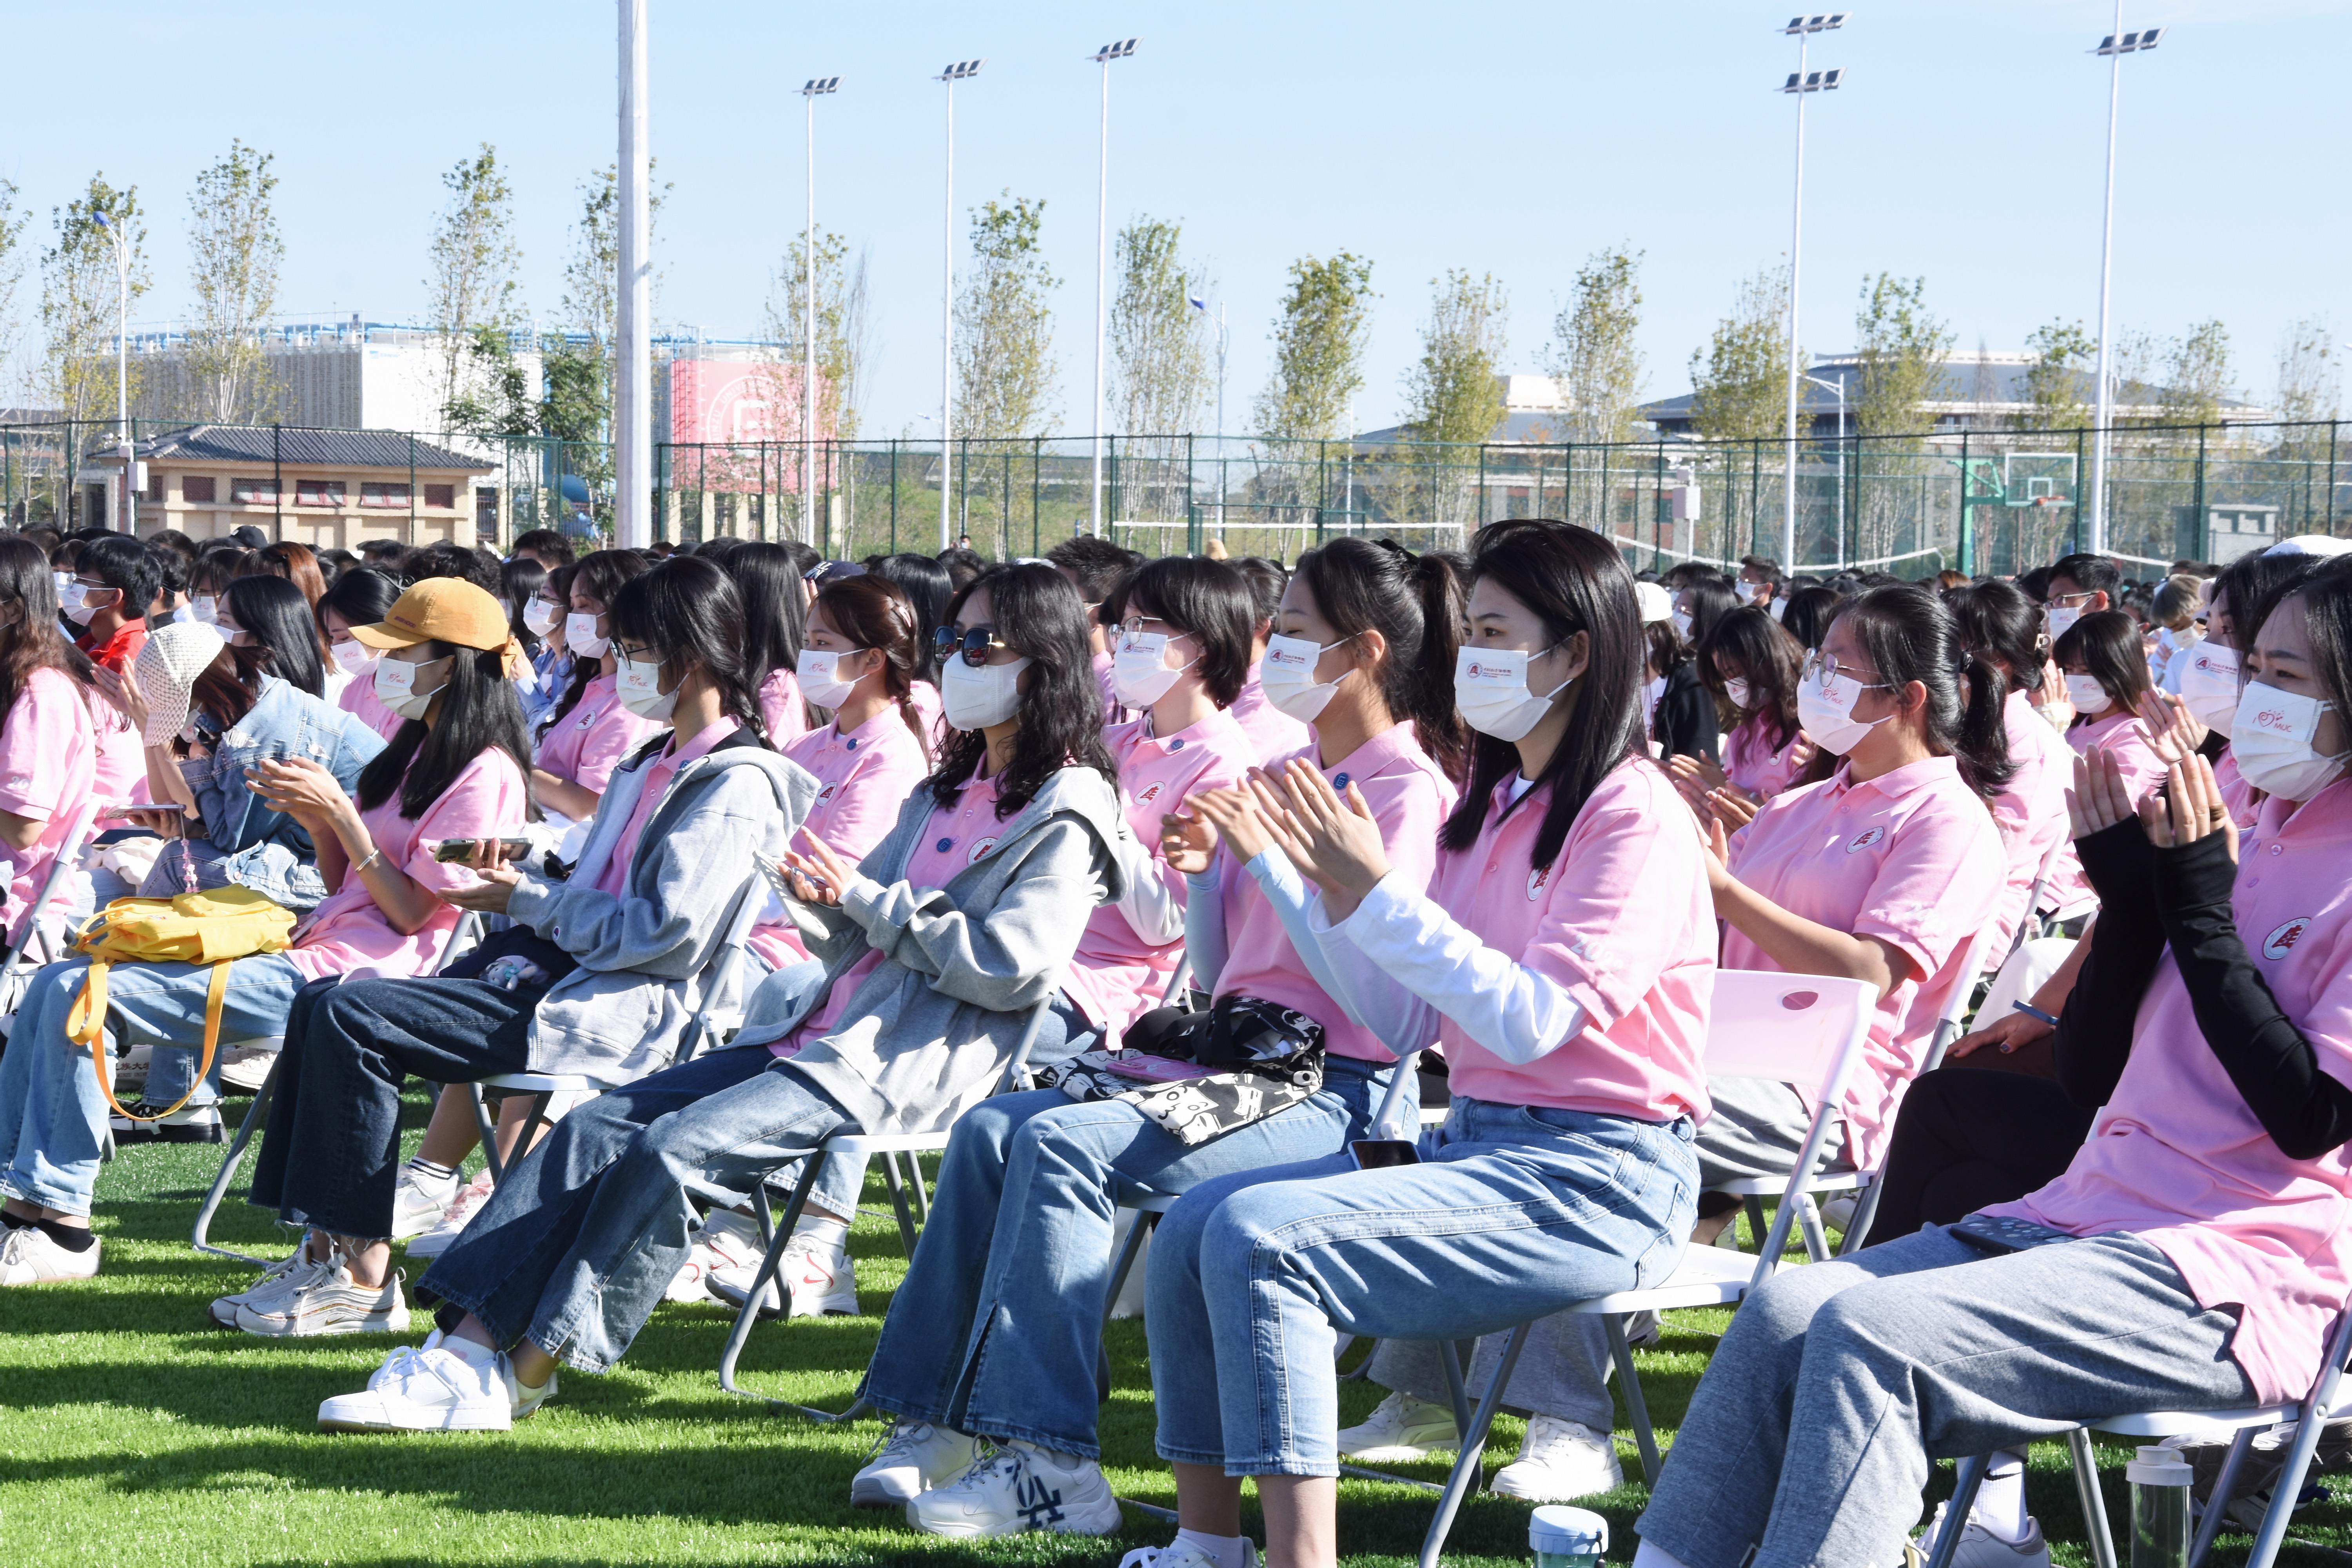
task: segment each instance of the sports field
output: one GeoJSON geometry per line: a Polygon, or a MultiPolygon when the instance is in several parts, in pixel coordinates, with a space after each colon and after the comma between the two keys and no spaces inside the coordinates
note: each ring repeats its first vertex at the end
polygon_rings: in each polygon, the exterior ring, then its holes
{"type": "MultiPolygon", "coordinates": [[[[1029,1536],[969,1544],[913,1535],[896,1516],[850,1509],[847,1485],[879,1428],[822,1428],[721,1394],[714,1372],[730,1317],[718,1305],[663,1306],[617,1373],[565,1377],[560,1398],[509,1435],[321,1436],[311,1426],[320,1399],[361,1386],[392,1342],[381,1337],[268,1342],[210,1326],[205,1301],[248,1280],[245,1266],[193,1253],[186,1236],[201,1190],[217,1166],[217,1148],[143,1146],[125,1151],[99,1186],[106,1268],[94,1282],[13,1289],[0,1297],[0,1563],[25,1564],[405,1563],[1114,1563],[1129,1548],[1167,1542],[1173,1528],[1132,1510],[1118,1537],[1029,1536]]],[[[761,1324],[744,1356],[745,1381],[802,1401],[845,1404],[905,1261],[877,1176],[854,1242],[865,1317],[761,1324]]],[[[1141,1323],[1123,1321],[1110,1331],[1116,1386],[1102,1422],[1108,1468],[1121,1496],[1172,1507],[1168,1471],[1150,1451],[1151,1412],[1141,1323]]],[[[1349,1564],[1411,1563],[1429,1517],[1431,1493],[1349,1480],[1340,1494],[1341,1542],[1349,1564]]],[[[1668,1438],[1726,1315],[1671,1314],[1660,1347],[1638,1357],[1652,1410],[1668,1438]]],[[[1449,1563],[1526,1563],[1526,1504],[1483,1498],[1456,1524],[1449,1563]]],[[[2038,1447],[2031,1497],[2063,1563],[2089,1563],[2060,1444],[2038,1447]]],[[[1613,1563],[1629,1560],[1644,1489],[1637,1481],[1589,1505],[1611,1520],[1613,1563]]],[[[274,1229],[233,1198],[215,1229],[216,1239],[255,1252],[283,1250],[274,1229]]],[[[2340,1496],[2305,1510],[2294,1535],[2344,1547],[2348,1513],[2340,1496]]],[[[2103,1450],[2112,1517],[2125,1522],[2124,1449],[2103,1450]]],[[[1489,1450],[1489,1472],[1514,1456],[1521,1426],[1506,1416],[1489,1450]]],[[[1343,1385],[1345,1418],[1360,1420],[1381,1391],[1357,1382],[1343,1385]]],[[[2289,1544],[2282,1563],[2341,1563],[2352,1553],[2289,1544]]],[[[2241,1563],[2247,1538],[2231,1536],[2213,1561],[2241,1563]]],[[[1619,1447],[1629,1474],[1640,1473],[1630,1439],[1619,1447]]]]}

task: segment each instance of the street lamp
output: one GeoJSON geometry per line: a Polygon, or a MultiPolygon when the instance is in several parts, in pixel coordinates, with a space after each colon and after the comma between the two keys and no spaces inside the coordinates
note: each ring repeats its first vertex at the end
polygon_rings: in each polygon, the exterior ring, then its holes
{"type": "Polygon", "coordinates": [[[1103,534],[1102,500],[1103,433],[1106,336],[1107,331],[1108,63],[1133,56],[1139,39],[1133,37],[1104,45],[1091,58],[1101,68],[1101,109],[1098,174],[1097,280],[1095,343],[1090,498],[1090,532],[1098,537],[1103,534]]]}
{"type": "Polygon", "coordinates": [[[1811,36],[1842,27],[1850,13],[1839,12],[1793,16],[1782,31],[1800,39],[1799,66],[1780,89],[1796,99],[1795,166],[1790,279],[1787,307],[1788,373],[1784,517],[1781,554],[1785,571],[1796,570],[1796,500],[1799,385],[1801,378],[1799,331],[1805,100],[1809,94],[1836,89],[1842,84],[1843,69],[1809,71],[1806,64],[1811,36]]]}
{"type": "MultiPolygon", "coordinates": [[[[1837,479],[1837,525],[1834,531],[1836,545],[1833,557],[1834,563],[1841,571],[1843,567],[1843,555],[1846,459],[1847,408],[1846,392],[1843,376],[1835,382],[1809,374],[1803,378],[1811,384],[1833,391],[1838,398],[1838,421],[1839,447],[1837,479]]],[[[1794,569],[1792,562],[1786,569],[1794,569]]]]}
{"type": "Polygon", "coordinates": [[[91,211],[92,221],[108,234],[114,247],[118,267],[118,457],[121,466],[121,483],[130,531],[136,534],[136,500],[132,486],[134,454],[127,412],[127,324],[128,246],[123,231],[103,211],[91,211]]]}
{"type": "Polygon", "coordinates": [[[801,389],[800,408],[803,448],[802,512],[803,542],[815,545],[814,493],[814,459],[816,397],[814,358],[817,262],[814,239],[814,107],[816,97],[835,92],[841,78],[835,76],[807,80],[802,90],[807,111],[807,207],[803,260],[805,279],[804,304],[803,378],[801,389]]]}
{"type": "Polygon", "coordinates": [[[614,417],[616,539],[622,548],[643,549],[653,542],[651,397],[650,156],[648,132],[647,0],[618,0],[618,205],[616,320],[616,373],[614,417]]]}
{"type": "Polygon", "coordinates": [[[2125,55],[2154,48],[2166,29],[2159,27],[2127,33],[2122,27],[2123,0],[2116,0],[2115,29],[2093,53],[2108,58],[2111,63],[2110,108],[2107,135],[2098,334],[2096,408],[2091,489],[2089,552],[2104,553],[2107,546],[2105,489],[2112,408],[2110,310],[2115,181],[2121,59],[2125,55]]]}
{"type": "Polygon", "coordinates": [[[946,84],[946,142],[943,263],[942,344],[940,509],[940,549],[951,545],[950,491],[950,460],[949,440],[951,429],[952,377],[952,310],[954,235],[953,199],[953,89],[956,82],[977,75],[985,62],[982,58],[949,64],[936,79],[946,84]]]}
{"type": "Polygon", "coordinates": [[[1223,446],[1227,353],[1229,340],[1226,320],[1226,302],[1220,299],[1214,316],[1210,316],[1207,300],[1201,296],[1188,296],[1188,303],[1213,323],[1216,331],[1218,373],[1217,379],[1216,420],[1220,476],[1218,496],[1217,526],[1221,538],[1224,521],[1224,457],[1223,446]]]}

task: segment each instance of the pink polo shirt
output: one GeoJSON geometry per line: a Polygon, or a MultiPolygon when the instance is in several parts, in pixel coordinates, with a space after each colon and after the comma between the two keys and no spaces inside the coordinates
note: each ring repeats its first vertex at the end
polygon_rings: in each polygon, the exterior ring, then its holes
{"type": "Polygon", "coordinates": [[[2167,769],[2149,742],[2144,727],[2134,713],[2113,711],[2088,723],[2077,723],[2066,731],[2064,738],[2075,752],[2084,754],[2095,749],[2105,752],[2118,763],[2131,797],[2135,803],[2163,784],[2167,769]]]}
{"type": "Polygon", "coordinates": [[[0,844],[0,866],[6,868],[5,922],[12,928],[32,900],[57,858],[75,810],[93,796],[98,756],[97,735],[82,683],[58,669],[44,667],[33,671],[0,721],[0,809],[41,823],[40,834],[32,846],[21,850],[0,844]]]}
{"type": "Polygon", "coordinates": [[[1261,664],[1252,663],[1244,684],[1229,711],[1253,743],[1258,762],[1266,765],[1307,748],[1312,738],[1307,726],[1277,709],[1265,698],[1260,679],[1261,664]]]}
{"type": "Polygon", "coordinates": [[[1691,828],[1689,810],[1664,770],[1644,757],[1622,763],[1604,778],[1576,816],[1559,857],[1548,868],[1534,867],[1534,846],[1550,799],[1549,785],[1532,788],[1508,817],[1500,816],[1515,779],[1499,784],[1476,842],[1465,852],[1440,852],[1428,896],[1486,944],[1568,991],[1585,1014],[1583,1027],[1559,1047],[1527,1065],[1513,1064],[1470,1039],[1451,1017],[1438,1030],[1455,1093],[1498,1103],[1548,1106],[1655,1121],[1688,1115],[1702,1121],[1709,1111],[1703,1058],[1716,966],[1717,926],[1704,850],[1691,828]]]}
{"type": "Polygon", "coordinates": [[[576,706],[547,728],[539,743],[534,760],[537,767],[601,796],[614,768],[662,729],[662,724],[630,712],[617,697],[617,675],[599,675],[588,681],[576,706]]]}
{"type": "Polygon", "coordinates": [[[618,898],[625,895],[629,872],[644,831],[678,771],[688,763],[705,755],[740,729],[740,723],[730,721],[707,726],[683,749],[673,744],[647,765],[636,801],[608,860],[595,885],[599,890],[618,898]]]}
{"type": "Polygon", "coordinates": [[[121,711],[95,690],[85,690],[83,696],[92,726],[95,749],[95,767],[92,789],[98,799],[110,803],[148,803],[151,799],[142,738],[121,711]]]}
{"type": "MultiPolygon", "coordinates": [[[[1915,972],[1882,996],[1871,1026],[1864,1059],[1843,1092],[1849,1157],[1864,1169],[1877,1164],[1902,1096],[1930,1047],[1936,1020],[1957,987],[1969,984],[1968,951],[1971,940],[1991,923],[2006,875],[2007,860],[1988,805],[1961,781],[1955,760],[1939,756],[1907,764],[1866,783],[1855,784],[1843,764],[1830,780],[1788,791],[1769,805],[1733,839],[1729,869],[1743,884],[1791,913],[1839,931],[1885,940],[1909,959],[1915,972]]],[[[1744,934],[1726,924],[1720,958],[1721,967],[1776,972],[1781,967],[1744,934]]]]}
{"type": "MultiPolygon", "coordinates": [[[[401,816],[398,790],[362,817],[383,858],[430,890],[467,887],[479,882],[472,870],[434,859],[434,850],[444,838],[477,839],[518,835],[525,823],[529,787],[523,773],[504,751],[492,747],[477,756],[416,820],[401,816]]],[[[285,956],[308,980],[360,972],[375,978],[406,978],[430,973],[463,913],[455,905],[440,904],[426,924],[415,932],[402,934],[377,905],[362,877],[347,872],[342,884],[304,920],[285,956]]]]}
{"type": "MultiPolygon", "coordinates": [[[[805,821],[807,831],[853,865],[862,860],[897,822],[901,807],[931,768],[922,747],[895,704],[845,735],[834,723],[805,732],[783,750],[786,757],[810,773],[821,786],[805,821]]],[[[796,930],[785,923],[756,926],[748,945],[775,970],[809,956],[796,930]]]]}
{"type": "Polygon", "coordinates": [[[781,668],[772,670],[763,679],[756,695],[771,745],[781,751],[808,731],[805,710],[794,669],[781,668]]]}
{"type": "Polygon", "coordinates": [[[384,740],[389,741],[405,722],[375,696],[372,667],[350,680],[338,700],[338,706],[355,716],[384,740]]]}
{"type": "Polygon", "coordinates": [[[917,679],[910,683],[908,700],[923,721],[929,737],[931,754],[936,759],[956,732],[945,722],[942,699],[937,686],[928,681],[917,679]]]}
{"type": "MultiPolygon", "coordinates": [[[[1182,875],[1169,869],[1160,850],[1161,817],[1194,790],[1238,786],[1256,760],[1248,738],[1226,710],[1220,710],[1176,735],[1161,738],[1147,735],[1150,716],[1106,730],[1104,739],[1119,768],[1119,783],[1127,822],[1141,844],[1150,847],[1152,868],[1168,883],[1180,907],[1187,895],[1182,875]]],[[[1158,1005],[1183,946],[1181,936],[1165,944],[1144,942],[1114,902],[1099,905],[1088,920],[1062,990],[1088,1021],[1106,1031],[1106,1048],[1118,1048],[1118,1034],[1139,1016],[1158,1005]]]]}
{"type": "MultiPolygon", "coordinates": [[[[2263,1403],[2302,1397],[2317,1376],[2326,1329],[2352,1289],[2352,1145],[2307,1160],[2289,1159],[2265,1133],[2205,1041],[2179,972],[2168,952],[2139,1003],[2129,1056],[2119,1081],[2064,1175],[2025,1198],[1986,1212],[2024,1217],[2080,1237],[2124,1231],[2142,1236],[2172,1261],[2201,1307],[2237,1303],[2243,1310],[2231,1350],[2263,1403]]],[[[2303,805],[2266,799],[2253,831],[2242,840],[2232,902],[2236,926],[2255,968],[2332,1078],[2352,1084],[2352,885],[2343,872],[2352,855],[2352,782],[2336,781],[2303,805]]]]}
{"type": "Polygon", "coordinates": [[[1777,727],[1768,715],[1757,714],[1743,720],[1725,739],[1722,755],[1725,773],[1732,784],[1759,800],[1769,800],[1787,790],[1805,763],[1795,734],[1787,743],[1775,746],[1777,727]]]}
{"type": "MultiPolygon", "coordinates": [[[[961,785],[955,805],[933,807],[901,880],[919,892],[937,889],[996,847],[1002,826],[994,813],[999,795],[999,779],[972,777],[961,785]]],[[[772,1055],[783,1058],[794,1056],[808,1044],[824,1037],[839,1023],[860,983],[882,963],[882,953],[870,948],[833,984],[825,998],[803,1024],[769,1047],[772,1055]]]]}
{"type": "Polygon", "coordinates": [[[2242,833],[2252,827],[2259,817],[2263,798],[2244,778],[2234,760],[2234,751],[2226,750],[2212,765],[2222,803],[2242,833]]]}
{"type": "Polygon", "coordinates": [[[2053,847],[2058,852],[2036,904],[2039,909],[2071,913],[2095,901],[2071,843],[2066,797],[2073,782],[2074,753],[2061,735],[2034,710],[2029,694],[2012,691],[2004,703],[2004,722],[2010,758],[2015,768],[2011,780],[1992,797],[1992,814],[2002,840],[2008,870],[1994,931],[1994,950],[1980,955],[1988,965],[2004,959],[2028,896],[2053,847]]]}
{"type": "MultiPolygon", "coordinates": [[[[1216,981],[1214,995],[1243,994],[1273,1002],[1314,1018],[1324,1026],[1327,1054],[1386,1063],[1394,1054],[1369,1030],[1355,1025],[1318,984],[1254,879],[1227,851],[1220,849],[1221,891],[1229,958],[1216,981]]],[[[1389,864],[1414,889],[1424,889],[1435,867],[1437,832],[1457,795],[1443,771],[1418,746],[1411,725],[1398,724],[1368,741],[1349,756],[1320,770],[1343,796],[1349,782],[1356,784],[1375,816],[1389,864]]],[[[1297,754],[1318,764],[1318,750],[1312,743],[1297,754]]],[[[1276,773],[1289,761],[1284,757],[1268,765],[1276,773]]]]}
{"type": "Polygon", "coordinates": [[[1117,697],[1115,680],[1115,655],[1107,651],[1095,653],[1092,657],[1092,668],[1101,695],[1107,723],[1121,722],[1121,708],[1117,697]]]}

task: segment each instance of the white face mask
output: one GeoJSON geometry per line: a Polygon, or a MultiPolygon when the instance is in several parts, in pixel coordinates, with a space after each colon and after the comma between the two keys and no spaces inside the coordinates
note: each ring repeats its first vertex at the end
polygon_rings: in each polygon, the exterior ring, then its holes
{"type": "Polygon", "coordinates": [[[2113,706],[2113,700],[2095,676],[2069,674],[2064,677],[2070,702],[2078,714],[2092,715],[2103,712],[2113,706]]]}
{"type": "Polygon", "coordinates": [[[524,625],[534,636],[544,638],[554,629],[561,617],[557,607],[543,598],[535,595],[525,603],[523,614],[524,625]]]}
{"type": "Polygon", "coordinates": [[[2080,618],[2083,611],[2076,607],[2053,605],[2045,610],[2045,627],[2053,641],[2074,626],[2080,618]]]}
{"type": "Polygon", "coordinates": [[[658,690],[661,664],[658,660],[639,661],[624,657],[617,659],[616,694],[623,706],[635,716],[658,722],[669,721],[677,703],[680,687],[675,687],[666,694],[658,690]]]}
{"type": "Polygon", "coordinates": [[[90,591],[76,580],[68,578],[59,592],[61,607],[68,619],[78,626],[88,626],[95,617],[98,610],[85,603],[90,591]]]}
{"type": "Polygon", "coordinates": [[[378,658],[376,651],[354,639],[347,637],[331,644],[331,650],[339,669],[348,673],[355,673],[365,668],[378,658]]]}
{"type": "Polygon", "coordinates": [[[2210,638],[2200,643],[2190,656],[2180,679],[2179,694],[2193,718],[2224,737],[2231,736],[2241,689],[2239,658],[2235,650],[2210,638]]]}
{"type": "Polygon", "coordinates": [[[803,648],[798,658],[795,676],[804,700],[821,708],[836,709],[848,699],[861,677],[845,677],[840,668],[840,660],[864,649],[827,652],[803,648]]]}
{"type": "Polygon", "coordinates": [[[1318,683],[1313,677],[1321,654],[1349,640],[1343,637],[1328,645],[1316,645],[1306,639],[1284,636],[1270,637],[1260,668],[1260,686],[1269,702],[1280,711],[1298,721],[1312,724],[1331,699],[1342,676],[1328,682],[1318,683]]]}
{"type": "Polygon", "coordinates": [[[1734,707],[1744,712],[1748,707],[1750,691],[1749,683],[1744,679],[1729,679],[1724,682],[1726,697],[1734,707]]]}
{"type": "Polygon", "coordinates": [[[198,595],[191,598],[187,607],[194,621],[206,625],[215,625],[217,620],[217,600],[215,595],[198,595]]]}
{"type": "Polygon", "coordinates": [[[2319,755],[2312,745],[2322,715],[2334,706],[2313,697],[2292,693],[2257,681],[2246,686],[2238,705],[2231,731],[2231,752],[2244,779],[2257,790],[2292,801],[2307,801],[2341,774],[2350,752],[2329,756],[2319,755]]]}
{"type": "Polygon", "coordinates": [[[1123,634],[1114,658],[1113,679],[1115,694],[1121,705],[1137,708],[1148,707],[1166,694],[1177,680],[1196,660],[1174,668],[1166,668],[1164,657],[1172,637],[1164,633],[1123,634]]]}
{"type": "Polygon", "coordinates": [[[1001,665],[971,666],[959,651],[942,669],[941,695],[944,718],[957,731],[971,731],[1006,722],[1018,711],[1021,695],[1018,678],[1034,662],[1026,656],[1001,665]]]}
{"type": "Polygon", "coordinates": [[[1677,635],[1685,641],[1689,639],[1693,626],[1693,617],[1688,612],[1675,611],[1669,616],[1677,635]]]}
{"type": "Polygon", "coordinates": [[[1566,679],[1542,696],[1532,695],[1528,681],[1528,666],[1536,655],[1525,650],[1496,650],[1459,648],[1454,680],[1457,705],[1465,721],[1479,732],[1509,743],[1524,738],[1547,716],[1554,700],[1571,682],[1566,679]]]}
{"type": "Polygon", "coordinates": [[[1892,714],[1874,721],[1857,721],[1852,711],[1866,687],[1848,675],[1841,674],[1831,682],[1829,690],[1823,691],[1818,677],[1809,673],[1801,682],[1799,695],[1801,730],[1824,750],[1841,756],[1847,754],[1892,714]]]}
{"type": "Polygon", "coordinates": [[[422,664],[381,658],[374,666],[373,682],[375,697],[384,707],[404,720],[424,720],[433,701],[446,684],[446,671],[440,682],[422,693],[415,689],[419,672],[430,668],[435,662],[452,666],[454,661],[429,661],[422,664]]]}
{"type": "Polygon", "coordinates": [[[592,658],[602,658],[609,646],[609,637],[597,633],[599,616],[576,612],[568,614],[565,623],[565,645],[573,655],[592,658]]]}
{"type": "Polygon", "coordinates": [[[1768,610],[1772,619],[1777,623],[1782,621],[1789,601],[1784,597],[1777,597],[1769,602],[1768,610]]]}

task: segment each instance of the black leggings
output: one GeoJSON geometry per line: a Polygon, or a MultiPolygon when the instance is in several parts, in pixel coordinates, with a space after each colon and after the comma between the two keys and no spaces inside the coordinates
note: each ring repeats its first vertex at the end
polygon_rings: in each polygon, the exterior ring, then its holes
{"type": "Polygon", "coordinates": [[[2051,1079],[1996,1069],[1951,1066],[1919,1077],[1910,1087],[1898,1113],[1884,1168],[1885,1190],[1866,1244],[1874,1245],[1911,1235],[1927,1224],[1949,1224],[1983,1206],[2021,1198],[2063,1174],[2086,1137],[2096,1111],[2081,1109],[2051,1079]]]}

